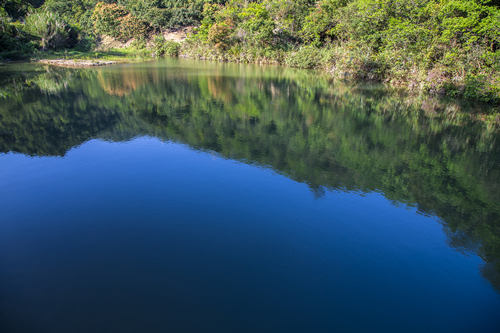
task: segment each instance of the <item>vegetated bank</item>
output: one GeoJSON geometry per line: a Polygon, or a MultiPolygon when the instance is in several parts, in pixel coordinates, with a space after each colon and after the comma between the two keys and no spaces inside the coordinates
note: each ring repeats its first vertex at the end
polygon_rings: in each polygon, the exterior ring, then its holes
{"type": "Polygon", "coordinates": [[[396,87],[405,87],[412,91],[451,96],[500,105],[500,12],[498,0],[231,0],[125,0],[111,1],[79,0],[68,1],[58,0],[1,0],[3,4],[1,11],[0,37],[1,57],[5,58],[33,54],[43,50],[73,49],[88,52],[99,47],[102,36],[109,36],[118,41],[126,43],[133,53],[152,49],[155,55],[184,56],[211,60],[283,64],[297,68],[319,69],[336,77],[356,81],[380,81],[396,87]],[[196,26],[184,42],[172,41],[164,37],[168,31],[187,26],[196,26]]]}

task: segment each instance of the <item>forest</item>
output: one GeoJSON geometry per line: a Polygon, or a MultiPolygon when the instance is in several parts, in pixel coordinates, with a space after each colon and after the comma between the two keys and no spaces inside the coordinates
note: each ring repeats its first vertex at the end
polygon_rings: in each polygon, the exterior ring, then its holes
{"type": "Polygon", "coordinates": [[[28,59],[52,50],[77,50],[85,53],[96,48],[104,35],[123,42],[132,41],[133,48],[148,50],[152,54],[251,63],[276,63],[299,68],[318,69],[336,78],[353,81],[375,81],[417,92],[454,97],[500,105],[500,10],[498,0],[231,0],[104,0],[0,0],[0,60],[28,59]],[[185,27],[193,28],[183,42],[164,39],[164,32],[173,31],[185,27]]]}

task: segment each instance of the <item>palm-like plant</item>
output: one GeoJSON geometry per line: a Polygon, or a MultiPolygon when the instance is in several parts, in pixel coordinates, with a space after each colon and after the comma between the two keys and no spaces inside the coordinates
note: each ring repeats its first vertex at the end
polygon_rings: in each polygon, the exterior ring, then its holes
{"type": "Polygon", "coordinates": [[[67,40],[69,33],[69,28],[68,24],[54,13],[44,10],[30,13],[26,19],[26,30],[41,39],[41,46],[43,50],[50,48],[57,48],[63,45],[67,40]]]}

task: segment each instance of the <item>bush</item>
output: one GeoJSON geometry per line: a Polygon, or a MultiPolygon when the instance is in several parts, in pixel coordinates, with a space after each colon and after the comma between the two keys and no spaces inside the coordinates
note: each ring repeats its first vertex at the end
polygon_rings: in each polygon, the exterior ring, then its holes
{"type": "Polygon", "coordinates": [[[180,44],[174,41],[169,41],[165,40],[162,36],[157,36],[154,41],[154,52],[155,56],[159,57],[162,56],[167,56],[176,57],[179,55],[180,49],[180,44]]]}
{"type": "Polygon", "coordinates": [[[167,28],[172,28],[196,24],[201,20],[203,7],[205,0],[126,0],[121,2],[130,13],[139,19],[147,22],[157,31],[167,28]]]}
{"type": "Polygon", "coordinates": [[[500,82],[497,81],[496,84],[490,83],[487,77],[483,75],[468,75],[465,80],[464,95],[467,99],[477,100],[485,102],[499,102],[500,90],[500,82]]]}
{"type": "Polygon", "coordinates": [[[238,28],[242,30],[240,34],[244,42],[252,45],[269,46],[273,44],[274,38],[275,23],[266,7],[264,3],[251,3],[239,13],[238,17],[241,21],[238,28]]]}
{"type": "Polygon", "coordinates": [[[25,30],[35,36],[40,38],[40,43],[43,50],[50,49],[57,49],[63,47],[69,47],[74,46],[77,41],[77,36],[75,31],[62,19],[57,14],[44,10],[33,12],[26,17],[25,30]]]}
{"type": "Polygon", "coordinates": [[[285,63],[289,66],[299,68],[309,69],[318,68],[323,61],[323,57],[322,50],[313,46],[305,46],[300,48],[296,51],[289,53],[285,59],[285,63]]]}
{"type": "Polygon", "coordinates": [[[123,7],[116,4],[107,4],[102,2],[98,2],[93,11],[92,17],[91,17],[94,23],[94,28],[96,32],[101,34],[108,35],[112,37],[119,38],[121,34],[120,24],[122,18],[129,14],[127,10],[123,7]]]}
{"type": "Polygon", "coordinates": [[[121,41],[126,41],[132,38],[144,38],[148,34],[149,28],[147,23],[135,17],[129,14],[120,18],[120,22],[118,37],[121,41]]]}
{"type": "Polygon", "coordinates": [[[222,50],[226,50],[230,46],[232,42],[232,34],[234,30],[233,26],[229,20],[224,22],[216,23],[212,25],[208,31],[207,39],[209,43],[213,45],[218,49],[222,50]]]}
{"type": "Polygon", "coordinates": [[[95,7],[92,16],[93,21],[94,19],[94,27],[96,32],[116,38],[124,42],[132,38],[144,38],[148,33],[150,28],[147,22],[132,15],[125,7],[115,4],[108,4],[100,2],[95,7]]]}
{"type": "Polygon", "coordinates": [[[147,48],[147,43],[146,39],[142,38],[135,38],[130,45],[133,49],[138,50],[146,50],[147,48]]]}
{"type": "Polygon", "coordinates": [[[201,15],[205,1],[203,0],[163,0],[165,6],[170,15],[169,22],[168,20],[166,28],[172,28],[196,24],[200,21],[202,17],[201,15]]]}
{"type": "Polygon", "coordinates": [[[4,11],[0,7],[0,59],[21,59],[29,57],[34,52],[35,48],[31,40],[30,36],[25,33],[18,25],[12,24],[10,19],[4,11]]]}
{"type": "Polygon", "coordinates": [[[340,8],[345,7],[349,1],[347,0],[322,0],[317,3],[317,5],[309,14],[305,19],[302,29],[300,33],[305,42],[313,44],[315,46],[320,46],[332,39],[335,39],[335,28],[339,21],[339,17],[338,13],[340,8]]]}

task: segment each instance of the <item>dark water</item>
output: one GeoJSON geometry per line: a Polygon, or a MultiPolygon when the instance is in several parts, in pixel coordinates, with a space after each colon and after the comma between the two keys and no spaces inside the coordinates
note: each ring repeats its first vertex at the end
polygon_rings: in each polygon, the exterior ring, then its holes
{"type": "Polygon", "coordinates": [[[497,332],[500,328],[500,152],[498,130],[459,112],[461,106],[430,99],[406,98],[388,93],[378,87],[350,87],[334,84],[315,74],[285,69],[176,61],[167,61],[84,70],[18,65],[0,68],[0,332],[475,332],[497,332]]]}

